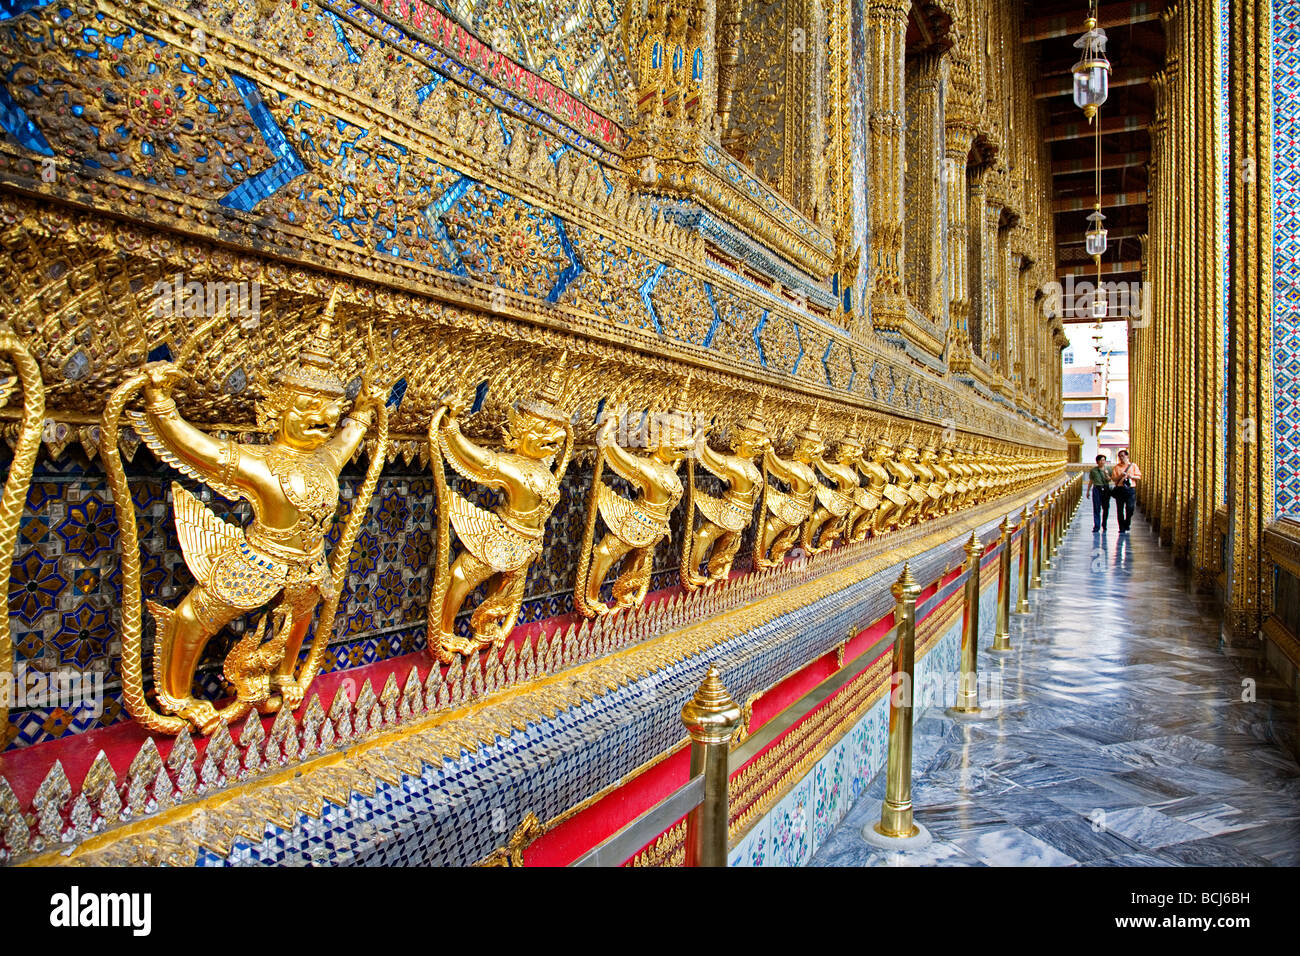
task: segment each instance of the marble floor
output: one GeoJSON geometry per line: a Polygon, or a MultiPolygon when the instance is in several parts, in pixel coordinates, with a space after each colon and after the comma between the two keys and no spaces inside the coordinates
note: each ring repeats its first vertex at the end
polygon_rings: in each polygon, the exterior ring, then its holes
{"type": "Polygon", "coordinates": [[[883,771],[809,861],[815,866],[984,865],[1097,866],[1300,865],[1300,768],[1291,754],[1297,716],[1283,689],[1265,670],[1258,651],[1222,645],[1219,620],[1210,597],[1191,591],[1141,516],[1135,517],[1130,535],[1118,536],[1113,519],[1108,533],[1091,535],[1091,515],[1080,508],[1043,590],[1032,592],[1033,611],[1013,621],[1013,652],[1002,660],[981,648],[979,669],[1001,674],[1003,706],[995,719],[958,722],[935,708],[922,713],[915,724],[913,790],[915,817],[934,837],[929,846],[910,852],[879,850],[866,843],[860,831],[877,820],[885,786],[883,771]],[[1255,700],[1242,698],[1253,681],[1255,700]]]}

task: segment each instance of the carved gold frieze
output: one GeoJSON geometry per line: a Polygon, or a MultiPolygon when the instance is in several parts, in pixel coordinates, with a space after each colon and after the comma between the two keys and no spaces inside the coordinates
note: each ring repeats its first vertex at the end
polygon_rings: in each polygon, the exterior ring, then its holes
{"type": "MultiPolygon", "coordinates": [[[[71,786],[58,766],[42,786],[41,809],[51,818],[7,835],[8,847],[34,862],[81,865],[190,864],[202,847],[224,856],[235,839],[260,839],[268,822],[286,827],[302,813],[319,816],[324,799],[343,805],[351,792],[373,793],[377,780],[392,783],[448,756],[457,757],[536,721],[723,643],[787,612],[837,592],[904,559],[965,535],[981,524],[1040,496],[1041,484],[1028,491],[904,532],[889,540],[838,549],[810,560],[803,570],[778,576],[759,575],[715,595],[710,617],[676,626],[655,607],[647,641],[643,624],[633,621],[622,648],[601,656],[588,635],[559,638],[548,648],[544,634],[516,659],[508,645],[505,673],[519,671],[520,683],[506,688],[500,661],[487,675],[454,666],[445,677],[436,667],[423,688],[413,675],[402,689],[392,675],[377,695],[367,681],[357,702],[335,700],[329,716],[314,702],[299,732],[283,709],[270,734],[262,738],[260,722],[249,718],[237,748],[223,723],[210,743],[201,771],[214,793],[199,795],[189,735],[182,734],[165,768],[150,740],[132,765],[129,797],[143,806],[151,791],[158,796],[158,812],[92,835],[90,805],[72,851],[42,852],[62,838],[64,805],[73,798],[71,786]],[[236,783],[241,765],[253,768],[247,779],[236,783]],[[345,749],[333,749],[341,741],[355,741],[345,749]]],[[[126,787],[106,778],[103,799],[120,807],[126,787]]],[[[7,784],[0,778],[0,810],[18,806],[7,784]]]]}

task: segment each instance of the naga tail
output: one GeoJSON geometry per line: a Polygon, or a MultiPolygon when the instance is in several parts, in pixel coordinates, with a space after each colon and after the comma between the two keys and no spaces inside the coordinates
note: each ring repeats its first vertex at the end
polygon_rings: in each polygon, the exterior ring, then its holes
{"type": "Polygon", "coordinates": [[[442,608],[450,583],[450,501],[444,462],[442,456],[439,430],[447,409],[441,406],[431,418],[428,430],[430,461],[434,474],[438,512],[437,517],[434,577],[427,613],[426,640],[428,652],[436,656],[440,654],[441,627],[440,622],[442,608]]]}
{"type": "Polygon", "coordinates": [[[698,570],[692,564],[694,524],[695,520],[695,471],[693,458],[687,458],[686,498],[683,525],[683,537],[681,555],[680,583],[682,588],[689,590],[695,590],[689,579],[698,570]]]}
{"type": "MultiPolygon", "coordinates": [[[[148,704],[143,691],[141,564],[136,516],[120,453],[118,441],[122,414],[127,404],[145,385],[146,375],[138,373],[118,386],[110,396],[101,420],[100,448],[117,517],[122,575],[121,620],[121,673],[124,704],[129,714],[150,731],[175,735],[191,726],[185,718],[161,715],[148,704]]],[[[171,611],[151,602],[150,611],[159,615],[159,634],[163,634],[171,622],[171,611]]],[[[161,655],[155,652],[156,668],[161,655]]]]}
{"type": "Polygon", "coordinates": [[[590,574],[596,522],[599,509],[598,501],[605,457],[603,448],[598,446],[593,467],[593,478],[584,525],[583,536],[576,578],[574,597],[575,608],[586,618],[594,618],[597,612],[588,605],[586,598],[590,574]]]}
{"type": "Polygon", "coordinates": [[[299,667],[296,679],[305,692],[322,667],[328,643],[334,632],[334,623],[354,546],[360,530],[368,515],[370,505],[386,460],[389,442],[388,408],[382,402],[375,410],[375,418],[372,426],[375,437],[366,474],[350,509],[339,541],[329,558],[329,573],[333,592],[327,595],[315,628],[312,641],[306,658],[299,667]]]}
{"type": "MultiPolygon", "coordinates": [[[[8,610],[9,571],[15,555],[20,521],[26,502],[32,474],[39,450],[45,410],[45,390],[39,364],[7,322],[0,322],[0,351],[8,355],[15,371],[15,378],[0,382],[0,405],[4,404],[15,385],[22,383],[22,419],[7,478],[0,496],[0,565],[6,573],[0,577],[0,677],[12,674],[13,650],[8,610]]],[[[8,695],[0,695],[0,727],[6,726],[8,718],[8,695]]]]}

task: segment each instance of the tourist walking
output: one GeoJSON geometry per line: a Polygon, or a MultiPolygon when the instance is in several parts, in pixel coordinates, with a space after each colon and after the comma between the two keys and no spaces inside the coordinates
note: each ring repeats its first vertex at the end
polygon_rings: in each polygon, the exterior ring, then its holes
{"type": "Polygon", "coordinates": [[[1111,481],[1107,467],[1107,457],[1103,454],[1098,454],[1096,458],[1096,466],[1090,470],[1088,477],[1090,483],[1089,494],[1091,498],[1094,522],[1093,533],[1104,531],[1107,525],[1111,495],[1111,481]]]}
{"type": "Polygon", "coordinates": [[[1132,515],[1135,509],[1136,495],[1136,485],[1142,476],[1137,464],[1131,461],[1127,450],[1121,450],[1118,454],[1118,461],[1111,473],[1111,479],[1114,484],[1112,495],[1117,500],[1117,517],[1120,534],[1129,532],[1132,515]]]}

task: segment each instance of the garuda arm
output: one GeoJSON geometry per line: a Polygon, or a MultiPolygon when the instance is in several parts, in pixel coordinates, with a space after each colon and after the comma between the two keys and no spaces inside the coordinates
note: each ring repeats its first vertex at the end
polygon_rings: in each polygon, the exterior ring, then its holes
{"type": "Polygon", "coordinates": [[[769,446],[764,451],[764,463],[769,473],[788,484],[794,484],[800,479],[786,462],[777,456],[769,446]]]}
{"type": "Polygon", "coordinates": [[[642,493],[647,492],[653,483],[640,457],[628,451],[614,441],[608,441],[603,447],[606,463],[613,471],[632,484],[642,493]]]}
{"type": "Polygon", "coordinates": [[[180,414],[170,394],[171,387],[183,374],[177,367],[168,363],[159,363],[147,369],[148,381],[145,387],[146,407],[143,413],[129,413],[132,423],[141,438],[159,458],[192,479],[205,483],[231,501],[246,496],[244,478],[240,473],[240,457],[237,443],[232,439],[216,439],[186,421],[180,414]]]}
{"type": "Polygon", "coordinates": [[[439,431],[439,445],[444,457],[455,471],[463,477],[494,489],[505,489],[508,483],[501,471],[501,456],[497,453],[484,448],[465,437],[460,431],[459,420],[449,417],[442,425],[439,431]]]}
{"type": "Polygon", "coordinates": [[[713,450],[706,442],[700,441],[697,446],[699,461],[705,469],[716,477],[730,484],[735,478],[729,457],[713,450]]]}
{"type": "Polygon", "coordinates": [[[352,410],[343,418],[335,435],[322,447],[322,451],[334,462],[336,474],[351,459],[375,420],[378,404],[383,401],[382,390],[368,393],[363,390],[352,410]]]}

